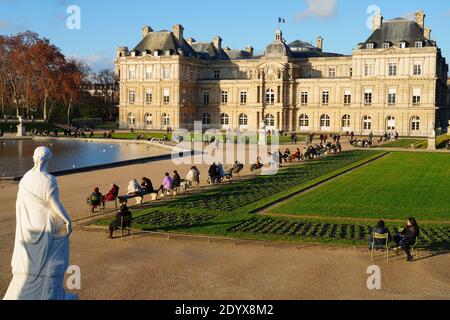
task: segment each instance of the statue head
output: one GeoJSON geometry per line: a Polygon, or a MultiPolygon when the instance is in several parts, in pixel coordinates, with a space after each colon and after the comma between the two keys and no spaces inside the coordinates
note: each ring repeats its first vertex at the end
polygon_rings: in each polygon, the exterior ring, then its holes
{"type": "Polygon", "coordinates": [[[47,171],[48,163],[52,156],[51,150],[46,147],[39,147],[37,148],[36,148],[34,153],[33,158],[35,166],[33,166],[41,171],[47,171]]]}

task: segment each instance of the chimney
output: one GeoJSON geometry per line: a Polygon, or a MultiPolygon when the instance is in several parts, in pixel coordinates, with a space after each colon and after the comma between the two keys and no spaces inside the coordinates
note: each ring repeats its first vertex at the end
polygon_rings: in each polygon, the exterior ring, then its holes
{"type": "Polygon", "coordinates": [[[431,31],[433,31],[429,28],[424,28],[424,36],[427,40],[431,40],[431,31]]]}
{"type": "Polygon", "coordinates": [[[178,24],[174,26],[173,27],[173,34],[178,41],[182,41],[183,40],[183,36],[184,28],[182,25],[178,24]]]}
{"type": "Polygon", "coordinates": [[[153,29],[149,26],[144,26],[142,29],[142,38],[145,38],[149,33],[153,32],[153,29]]]}
{"type": "Polygon", "coordinates": [[[423,29],[425,29],[425,19],[426,15],[425,14],[422,10],[415,13],[416,23],[423,29]]]}
{"type": "Polygon", "coordinates": [[[376,31],[377,29],[381,29],[383,20],[383,18],[381,14],[381,12],[377,12],[373,18],[372,25],[372,32],[376,31]]]}
{"type": "Polygon", "coordinates": [[[323,46],[324,40],[320,35],[318,38],[317,36],[316,45],[317,49],[321,52],[323,51],[323,46]]]}
{"type": "Polygon", "coordinates": [[[216,36],[213,40],[213,44],[214,46],[217,51],[221,51],[222,49],[222,38],[220,36],[216,36]]]}
{"type": "Polygon", "coordinates": [[[247,46],[245,50],[249,53],[252,58],[254,54],[254,48],[251,46],[247,46]]]}
{"type": "Polygon", "coordinates": [[[185,41],[190,45],[191,45],[196,42],[196,40],[192,38],[189,38],[185,41]]]}

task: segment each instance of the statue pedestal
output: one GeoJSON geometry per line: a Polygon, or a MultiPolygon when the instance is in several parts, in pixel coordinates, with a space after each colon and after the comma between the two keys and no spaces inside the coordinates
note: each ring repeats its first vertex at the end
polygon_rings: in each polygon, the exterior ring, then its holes
{"type": "Polygon", "coordinates": [[[24,123],[20,123],[17,127],[17,137],[24,137],[26,135],[25,128],[23,124],[24,123]]]}
{"type": "Polygon", "coordinates": [[[429,138],[428,141],[428,150],[436,150],[436,139],[434,138],[429,138]]]}

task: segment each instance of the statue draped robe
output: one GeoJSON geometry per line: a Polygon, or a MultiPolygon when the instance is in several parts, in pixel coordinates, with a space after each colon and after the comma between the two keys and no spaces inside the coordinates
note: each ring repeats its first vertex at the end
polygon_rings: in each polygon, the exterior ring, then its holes
{"type": "Polygon", "coordinates": [[[51,200],[59,201],[58,187],[55,178],[46,172],[34,168],[28,172],[20,182],[18,196],[16,204],[16,232],[14,252],[11,264],[12,268],[13,278],[4,299],[9,300],[65,300],[69,298],[66,294],[64,288],[64,275],[69,263],[69,239],[63,222],[52,209],[51,200]]]}

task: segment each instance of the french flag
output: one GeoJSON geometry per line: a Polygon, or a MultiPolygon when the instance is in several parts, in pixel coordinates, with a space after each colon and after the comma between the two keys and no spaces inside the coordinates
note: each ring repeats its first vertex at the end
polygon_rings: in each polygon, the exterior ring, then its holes
{"type": "Polygon", "coordinates": [[[279,17],[278,20],[279,23],[286,23],[286,19],[281,17],[279,17]]]}

